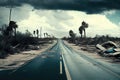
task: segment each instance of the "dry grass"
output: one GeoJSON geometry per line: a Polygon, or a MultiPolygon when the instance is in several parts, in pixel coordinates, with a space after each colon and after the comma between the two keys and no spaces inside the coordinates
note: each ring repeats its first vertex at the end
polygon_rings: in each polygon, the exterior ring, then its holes
{"type": "Polygon", "coordinates": [[[24,64],[28,61],[34,58],[39,55],[44,51],[53,46],[56,42],[55,40],[54,43],[50,44],[45,44],[44,47],[43,45],[41,49],[37,50],[24,51],[18,54],[18,53],[13,54],[15,55],[10,55],[4,59],[0,59],[0,69],[13,69],[19,67],[24,64]]]}
{"type": "Polygon", "coordinates": [[[91,57],[97,59],[108,62],[113,63],[120,63],[120,60],[113,57],[103,57],[98,54],[97,55],[97,50],[94,45],[76,45],[72,43],[69,43],[66,41],[63,42],[78,52],[82,53],[83,54],[91,57]]]}

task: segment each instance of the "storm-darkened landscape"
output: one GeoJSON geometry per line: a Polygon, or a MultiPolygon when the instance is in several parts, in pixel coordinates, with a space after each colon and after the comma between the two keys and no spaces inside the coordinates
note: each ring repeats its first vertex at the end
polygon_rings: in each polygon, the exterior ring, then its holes
{"type": "Polygon", "coordinates": [[[119,7],[120,1],[118,0],[0,0],[0,80],[120,80],[120,69],[119,71],[120,63],[120,5],[119,7]]]}

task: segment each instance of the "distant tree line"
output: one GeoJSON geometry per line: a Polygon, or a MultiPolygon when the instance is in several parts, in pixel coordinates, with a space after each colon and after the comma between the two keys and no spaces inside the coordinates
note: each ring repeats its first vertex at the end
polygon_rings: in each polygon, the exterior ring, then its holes
{"type": "Polygon", "coordinates": [[[16,22],[15,21],[11,21],[10,20],[9,25],[3,25],[0,29],[0,58],[5,58],[5,57],[9,55],[7,54],[13,54],[17,52],[19,52],[23,50],[26,50],[27,46],[30,45],[38,45],[42,44],[46,42],[50,42],[48,41],[52,40],[56,38],[50,37],[50,34],[49,36],[47,32],[46,34],[45,32],[44,37],[46,36],[46,40],[45,38],[39,38],[39,33],[41,32],[37,29],[32,32],[34,33],[32,33],[28,30],[27,29],[25,33],[20,33],[22,32],[17,31],[18,26],[16,22]]]}
{"type": "Polygon", "coordinates": [[[97,35],[93,38],[90,37],[86,37],[86,27],[87,29],[89,27],[88,22],[87,24],[84,20],[81,24],[81,25],[78,30],[80,34],[80,37],[76,36],[75,32],[73,30],[69,30],[69,36],[71,37],[63,37],[63,39],[68,40],[70,42],[74,43],[78,45],[79,44],[87,45],[90,44],[95,45],[99,43],[100,44],[107,41],[111,41],[116,42],[114,41],[119,42],[120,42],[120,38],[118,37],[111,37],[108,35],[104,36],[106,35],[101,36],[97,35]]]}
{"type": "MultiPolygon", "coordinates": [[[[81,24],[81,25],[78,30],[79,30],[79,32],[81,36],[81,38],[85,38],[86,38],[86,28],[88,28],[88,22],[87,24],[84,20],[81,24]],[[83,33],[84,33],[84,37],[83,37],[83,33]]],[[[70,37],[70,41],[74,43],[76,42],[75,39],[76,39],[76,35],[71,29],[69,32],[70,37]]]]}

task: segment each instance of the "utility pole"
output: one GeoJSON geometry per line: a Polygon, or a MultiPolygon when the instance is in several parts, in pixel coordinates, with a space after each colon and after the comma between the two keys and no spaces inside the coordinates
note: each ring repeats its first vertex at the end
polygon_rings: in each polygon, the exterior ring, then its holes
{"type": "Polygon", "coordinates": [[[9,19],[9,23],[11,20],[11,16],[12,10],[12,6],[10,6],[10,10],[9,19]]]}
{"type": "MultiPolygon", "coordinates": [[[[12,9],[12,5],[10,5],[10,9],[9,18],[9,23],[11,21],[12,9]]],[[[11,3],[13,2],[10,0],[10,4],[11,3]]]]}
{"type": "Polygon", "coordinates": [[[42,26],[40,29],[40,38],[42,38],[42,26]]]}

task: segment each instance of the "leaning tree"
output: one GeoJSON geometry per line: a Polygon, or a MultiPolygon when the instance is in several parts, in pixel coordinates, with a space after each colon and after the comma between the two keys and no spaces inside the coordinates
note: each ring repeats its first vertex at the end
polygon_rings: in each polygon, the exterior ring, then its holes
{"type": "Polygon", "coordinates": [[[69,34],[73,43],[75,40],[75,36],[76,36],[74,32],[71,30],[70,29],[69,34]]]}
{"type": "Polygon", "coordinates": [[[15,21],[10,21],[9,23],[9,27],[8,25],[7,30],[10,36],[14,31],[15,39],[16,37],[16,28],[18,28],[18,26],[15,21]]]}
{"type": "Polygon", "coordinates": [[[79,32],[81,36],[81,39],[84,31],[84,37],[86,37],[86,30],[84,29],[88,28],[88,23],[87,23],[83,21],[80,27],[79,28],[79,32]]]}

